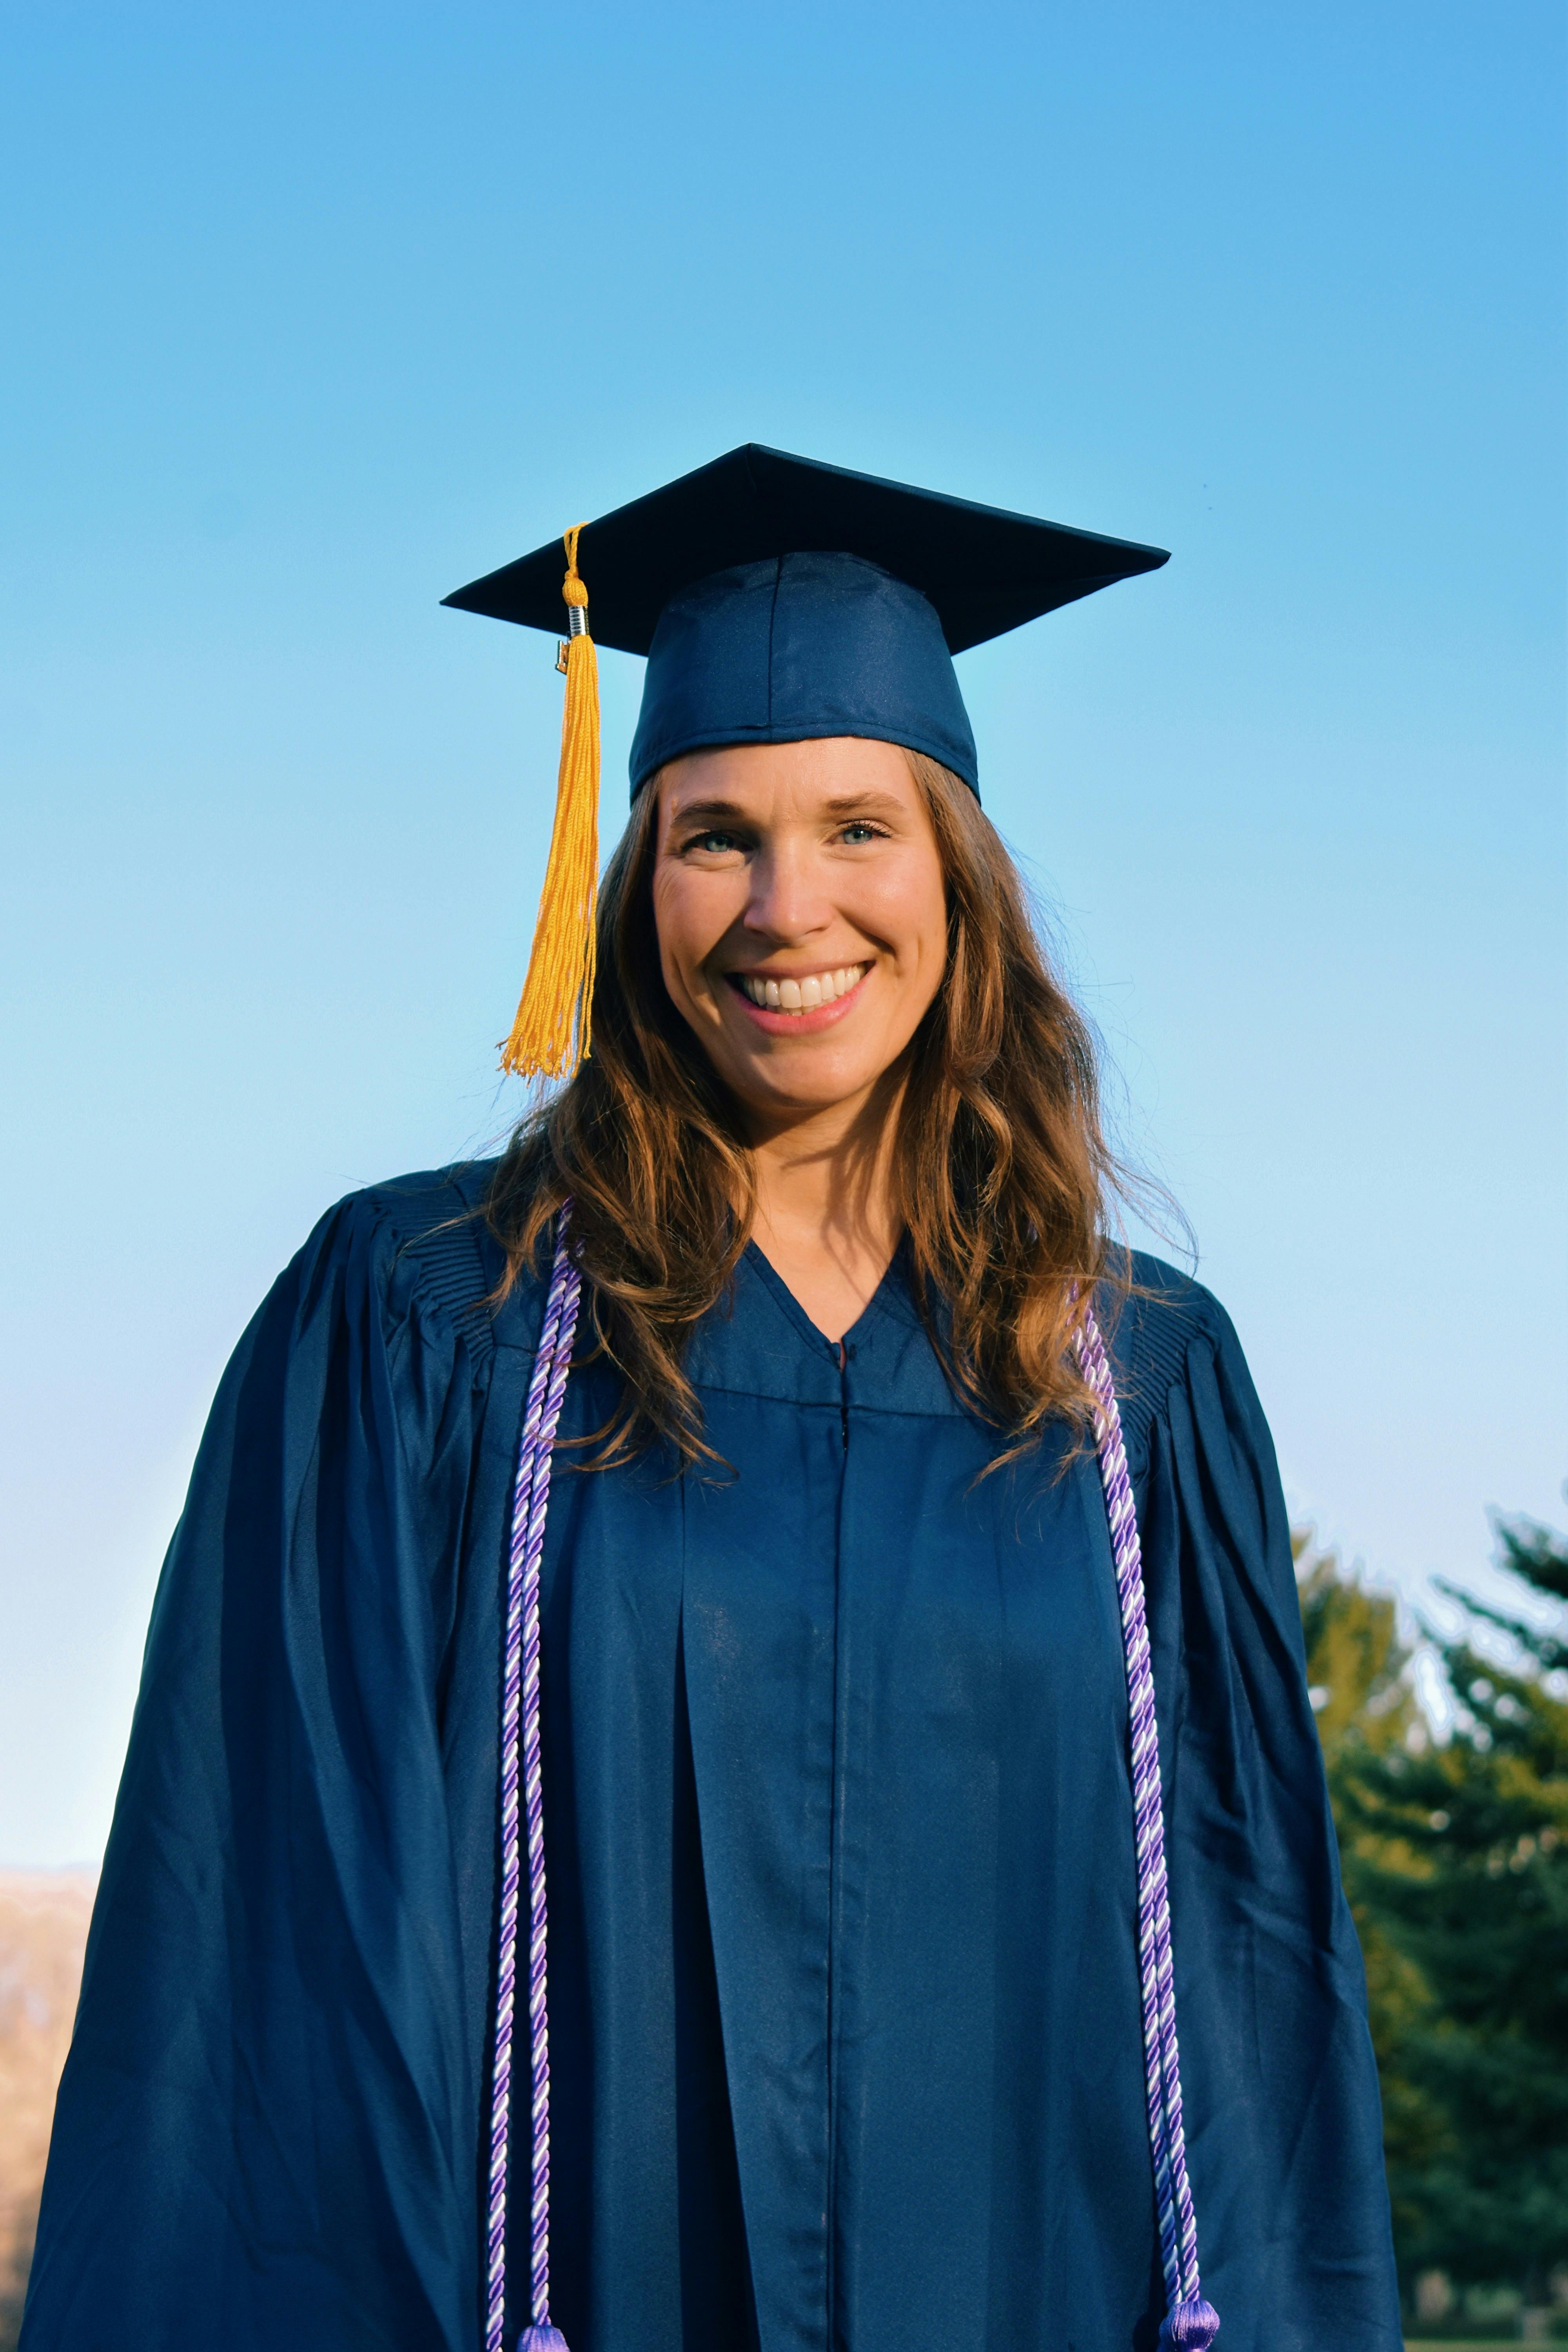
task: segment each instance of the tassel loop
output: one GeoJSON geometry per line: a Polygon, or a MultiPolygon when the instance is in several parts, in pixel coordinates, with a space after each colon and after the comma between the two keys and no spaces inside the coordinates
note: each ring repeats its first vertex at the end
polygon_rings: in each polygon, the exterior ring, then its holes
{"type": "Polygon", "coordinates": [[[561,757],[554,823],[528,972],[511,1030],[501,1047],[502,1070],[525,1076],[570,1077],[588,1052],[595,959],[600,734],[596,651],[586,625],[588,593],[577,569],[578,525],[564,534],[567,568],[563,585],[570,634],[557,662],[565,674],[561,757]]]}
{"type": "Polygon", "coordinates": [[[1220,2328],[1216,2311],[1200,2294],[1175,2305],[1162,2323],[1159,2335],[1159,2352],[1207,2352],[1220,2328]]]}

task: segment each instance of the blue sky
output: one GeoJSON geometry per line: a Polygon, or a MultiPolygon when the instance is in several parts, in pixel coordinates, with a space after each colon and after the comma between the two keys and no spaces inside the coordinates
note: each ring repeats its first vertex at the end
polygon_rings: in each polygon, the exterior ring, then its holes
{"type": "MultiPolygon", "coordinates": [[[[1563,19],[1557,5],[1124,5],[751,6],[75,5],[0,16],[5,371],[0,372],[0,978],[8,1044],[0,1660],[0,1861],[61,1863],[101,1847],[154,1576],[221,1363],[267,1284],[329,1202],[355,1185],[483,1146],[514,1110],[493,1061],[519,986],[547,834],[561,690],[545,641],[437,607],[447,589],[748,437],[1173,549],[1170,566],[962,660],[989,808],[1027,866],[1116,1068],[1123,1141],[1176,1191],[1249,1352],[1297,1508],[1405,1594],[1486,1573],[1489,1505],[1557,1516],[1568,1456],[1563,736],[1563,19]]],[[[639,665],[605,657],[606,829],[619,825],[639,665]]]]}

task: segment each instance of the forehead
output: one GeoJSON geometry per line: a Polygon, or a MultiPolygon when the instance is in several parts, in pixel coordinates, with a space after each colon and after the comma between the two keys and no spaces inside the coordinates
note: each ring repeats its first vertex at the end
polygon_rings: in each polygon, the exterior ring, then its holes
{"type": "Polygon", "coordinates": [[[907,756],[899,746],[872,739],[844,737],[816,739],[796,743],[714,747],[686,755],[664,769],[658,784],[661,825],[692,814],[744,815],[762,823],[850,813],[872,801],[913,813],[924,806],[907,756]]]}

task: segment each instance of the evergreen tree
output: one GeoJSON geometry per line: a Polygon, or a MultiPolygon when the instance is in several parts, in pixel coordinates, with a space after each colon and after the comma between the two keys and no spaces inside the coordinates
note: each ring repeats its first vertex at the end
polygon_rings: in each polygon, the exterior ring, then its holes
{"type": "MultiPolygon", "coordinates": [[[[1325,1722],[1347,1885],[1366,1944],[1387,2116],[1389,2169],[1402,2273],[1439,2266],[1459,2281],[1514,2280],[1536,2302],[1553,2266],[1568,2262],[1568,1646],[1562,1621],[1543,1632],[1522,1609],[1496,1610],[1447,1588],[1467,1613],[1462,1633],[1438,1647],[1458,1714],[1443,1745],[1386,1735],[1373,1707],[1364,1703],[1342,1731],[1325,1722]],[[1502,1666],[1475,1645],[1481,1626],[1505,1644],[1512,1663],[1502,1666]]],[[[1500,1527],[1502,1562],[1534,1596],[1568,1600],[1568,1543],[1547,1528],[1519,1520],[1500,1527]]],[[[1386,1685],[1393,1648],[1378,1668],[1386,1685]]]]}
{"type": "Polygon", "coordinates": [[[1315,1553],[1305,1532],[1294,1537],[1309,1676],[1342,1851],[1342,1867],[1365,1961],[1370,2026],[1379,2072],[1396,2242],[1412,2240],[1421,2226],[1421,2213],[1401,2202],[1402,2182],[1420,2173],[1446,2143],[1446,2121],[1427,2092],[1402,2072],[1401,2057],[1417,2027],[1432,2013],[1432,1999],[1417,1966],[1389,1933],[1376,1901],[1376,1866],[1387,1858],[1382,1829],[1362,1819],[1352,1795],[1358,1776],[1371,1762],[1396,1760],[1429,1738],[1405,1675],[1410,1656],[1398,1639],[1396,1603],[1346,1575],[1335,1555],[1315,1553]]]}

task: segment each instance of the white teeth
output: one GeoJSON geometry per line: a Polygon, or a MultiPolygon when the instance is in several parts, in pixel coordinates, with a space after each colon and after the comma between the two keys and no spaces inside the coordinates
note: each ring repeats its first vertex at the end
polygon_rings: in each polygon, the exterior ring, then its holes
{"type": "Polygon", "coordinates": [[[739,975],[744,994],[760,1008],[795,1013],[814,1009],[833,1003],[857,986],[867,968],[863,963],[781,982],[748,974],[739,975]]]}

